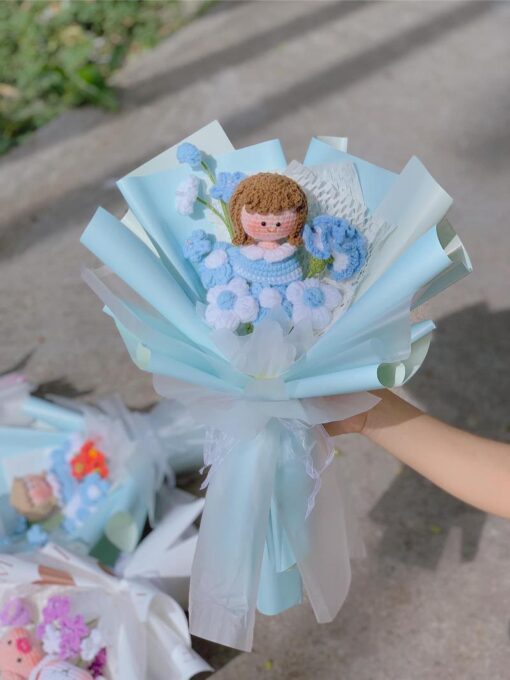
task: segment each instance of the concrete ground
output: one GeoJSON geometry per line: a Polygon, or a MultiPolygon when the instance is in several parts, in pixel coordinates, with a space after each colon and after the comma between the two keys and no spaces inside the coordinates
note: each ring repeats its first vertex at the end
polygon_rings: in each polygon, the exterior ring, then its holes
{"type": "MultiPolygon", "coordinates": [[[[429,304],[426,314],[438,320],[438,331],[425,366],[406,391],[410,398],[448,421],[497,438],[509,439],[509,275],[510,231],[508,227],[510,174],[510,3],[481,2],[314,2],[226,2],[152,51],[132,61],[116,78],[123,98],[120,115],[86,109],[68,112],[1,160],[0,173],[0,372],[8,370],[30,353],[26,368],[29,377],[56,392],[97,395],[117,391],[134,407],[155,400],[149,377],[136,370],[96,299],[80,281],[80,266],[94,262],[77,240],[98,203],[120,215],[125,210],[114,180],[213,118],[219,118],[237,146],[280,136],[290,157],[301,157],[311,134],[348,135],[353,153],[397,171],[416,153],[456,200],[450,216],[474,259],[475,273],[429,304]]],[[[360,438],[344,438],[342,463],[349,479],[368,548],[368,559],[354,565],[354,580],[349,599],[334,624],[318,626],[306,605],[272,619],[258,617],[254,653],[235,657],[217,675],[218,679],[353,680],[508,680],[510,660],[510,523],[477,512],[445,495],[360,438]]]]}

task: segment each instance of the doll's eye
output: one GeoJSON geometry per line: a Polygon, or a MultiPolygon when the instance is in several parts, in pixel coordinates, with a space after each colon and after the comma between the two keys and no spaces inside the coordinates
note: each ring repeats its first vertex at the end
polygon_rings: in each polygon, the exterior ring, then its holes
{"type": "Polygon", "coordinates": [[[13,644],[12,643],[12,640],[8,640],[7,643],[9,645],[13,644]]]}
{"type": "Polygon", "coordinates": [[[280,227],[281,226],[281,222],[276,222],[276,227],[280,227]]]}
{"type": "Polygon", "coordinates": [[[17,658],[17,663],[22,663],[22,658],[17,658]]]}
{"type": "Polygon", "coordinates": [[[266,226],[266,221],[262,221],[261,224],[261,226],[266,226]]]}

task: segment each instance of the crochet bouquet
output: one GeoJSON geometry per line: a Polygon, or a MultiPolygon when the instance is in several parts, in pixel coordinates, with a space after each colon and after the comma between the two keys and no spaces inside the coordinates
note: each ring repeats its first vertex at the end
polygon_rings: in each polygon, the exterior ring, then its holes
{"type": "Polygon", "coordinates": [[[185,614],[175,601],[144,580],[119,579],[105,571],[89,558],[81,558],[54,544],[49,544],[39,552],[22,556],[0,555],[2,567],[0,575],[0,676],[5,680],[187,680],[199,673],[212,670],[192,649],[185,614]]]}
{"type": "Polygon", "coordinates": [[[67,400],[62,405],[30,396],[26,382],[18,376],[12,375],[3,379],[6,426],[0,426],[0,542],[3,552],[18,552],[40,547],[50,540],[71,546],[79,553],[91,551],[108,564],[119,552],[131,552],[139,542],[147,516],[153,521],[156,495],[165,480],[175,482],[175,473],[199,468],[202,460],[203,433],[193,426],[189,416],[177,402],[163,401],[146,414],[130,412],[117,397],[106,398],[96,407],[67,400]],[[112,550],[102,539],[104,534],[117,550],[112,550]]]}
{"type": "Polygon", "coordinates": [[[334,450],[321,424],[349,417],[372,407],[378,399],[365,391],[404,384],[420,366],[427,352],[433,323],[412,321],[411,310],[470,271],[470,263],[460,241],[444,217],[452,201],[414,157],[398,176],[346,153],[346,139],[313,138],[303,163],[287,163],[277,139],[235,151],[220,126],[215,122],[122,179],[118,184],[130,208],[122,222],[100,208],[84,233],[81,241],[107,265],[84,276],[110,313],[136,365],[154,374],[154,386],[161,395],[177,398],[208,431],[205,449],[208,491],[192,573],[190,595],[190,628],[194,634],[243,649],[251,649],[255,609],[271,615],[301,602],[304,590],[320,623],[334,619],[347,593],[350,579],[349,557],[355,552],[355,538],[344,510],[333,458],[334,450]]]}

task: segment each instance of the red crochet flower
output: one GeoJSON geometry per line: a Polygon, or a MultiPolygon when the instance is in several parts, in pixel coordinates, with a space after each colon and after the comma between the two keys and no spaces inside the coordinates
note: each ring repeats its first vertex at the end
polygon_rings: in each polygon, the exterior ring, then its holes
{"type": "Polygon", "coordinates": [[[87,440],[80,449],[77,455],[72,458],[70,462],[71,468],[71,473],[74,478],[80,481],[84,479],[87,475],[97,472],[103,478],[107,478],[109,473],[106,456],[97,448],[92,440],[87,440]]]}

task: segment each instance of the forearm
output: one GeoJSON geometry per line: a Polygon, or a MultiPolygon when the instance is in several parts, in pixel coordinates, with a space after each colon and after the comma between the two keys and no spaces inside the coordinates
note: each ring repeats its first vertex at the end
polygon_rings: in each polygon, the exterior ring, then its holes
{"type": "MultiPolygon", "coordinates": [[[[481,509],[501,516],[510,517],[510,445],[485,439],[450,426],[424,413],[390,392],[384,392],[381,402],[364,416],[364,422],[359,422],[359,430],[377,444],[448,492],[481,509]]],[[[332,424],[329,429],[331,435],[338,434],[339,424],[332,424]]]]}

